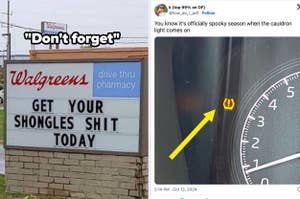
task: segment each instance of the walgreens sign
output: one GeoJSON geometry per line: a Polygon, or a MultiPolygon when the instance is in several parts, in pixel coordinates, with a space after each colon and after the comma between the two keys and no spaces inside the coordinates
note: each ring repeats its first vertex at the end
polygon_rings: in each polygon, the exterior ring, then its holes
{"type": "Polygon", "coordinates": [[[7,91],[6,100],[7,104],[6,119],[7,126],[6,131],[6,147],[19,147],[17,146],[60,150],[93,151],[129,152],[134,153],[139,153],[139,131],[141,64],[139,61],[125,62],[109,61],[111,62],[69,63],[13,63],[7,64],[6,77],[6,85],[7,91]]]}
{"type": "Polygon", "coordinates": [[[35,86],[39,92],[44,86],[55,86],[74,85],[72,86],[81,85],[86,85],[88,84],[86,74],[76,75],[46,75],[41,71],[39,71],[33,74],[29,74],[28,69],[23,69],[25,70],[13,70],[9,71],[11,84],[14,86],[35,86]]]}

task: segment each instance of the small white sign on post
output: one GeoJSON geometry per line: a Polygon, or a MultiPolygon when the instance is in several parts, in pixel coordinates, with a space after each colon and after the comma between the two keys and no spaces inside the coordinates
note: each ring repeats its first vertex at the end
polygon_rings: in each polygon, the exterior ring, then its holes
{"type": "Polygon", "coordinates": [[[45,21],[41,22],[41,32],[44,34],[56,34],[60,32],[67,32],[67,24],[52,22],[48,22],[45,21]]]}
{"type": "Polygon", "coordinates": [[[101,151],[139,153],[139,145],[140,98],[141,80],[141,61],[128,61],[116,62],[78,63],[43,63],[19,62],[7,64],[6,77],[6,85],[7,91],[6,102],[7,106],[6,113],[6,147],[25,147],[70,150],[101,151]]]}

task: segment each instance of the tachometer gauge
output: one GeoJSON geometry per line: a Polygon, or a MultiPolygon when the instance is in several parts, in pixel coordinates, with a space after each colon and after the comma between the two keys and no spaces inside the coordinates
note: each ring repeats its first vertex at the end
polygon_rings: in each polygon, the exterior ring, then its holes
{"type": "Polygon", "coordinates": [[[300,66],[298,61],[290,63],[278,69],[265,78],[263,81],[259,82],[246,101],[248,105],[240,113],[239,121],[242,122],[236,133],[240,134],[239,138],[234,141],[239,148],[239,160],[241,172],[247,184],[300,184],[300,90],[300,66]]]}

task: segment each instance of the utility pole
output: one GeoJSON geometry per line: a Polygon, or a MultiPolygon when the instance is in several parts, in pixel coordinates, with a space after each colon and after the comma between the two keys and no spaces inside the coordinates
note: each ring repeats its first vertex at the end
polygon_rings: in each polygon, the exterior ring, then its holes
{"type": "Polygon", "coordinates": [[[7,25],[7,32],[3,34],[2,35],[2,36],[6,36],[7,38],[6,55],[6,60],[11,60],[11,41],[10,24],[10,14],[11,16],[10,9],[10,0],[7,0],[7,12],[3,12],[2,14],[6,14],[7,16],[7,20],[5,24],[7,25]]]}
{"type": "Polygon", "coordinates": [[[11,60],[11,41],[10,26],[10,0],[8,0],[7,3],[8,4],[7,7],[7,60],[11,60]]]}

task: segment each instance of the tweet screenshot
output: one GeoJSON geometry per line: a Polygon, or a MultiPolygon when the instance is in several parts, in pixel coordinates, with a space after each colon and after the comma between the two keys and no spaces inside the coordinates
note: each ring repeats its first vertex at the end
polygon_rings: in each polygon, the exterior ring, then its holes
{"type": "Polygon", "coordinates": [[[162,1],[151,1],[149,12],[150,18],[149,113],[149,197],[157,199],[221,199],[286,198],[293,199],[300,198],[300,1],[291,0],[285,1],[264,0],[260,1],[212,0],[190,1],[184,0],[162,1]]]}

